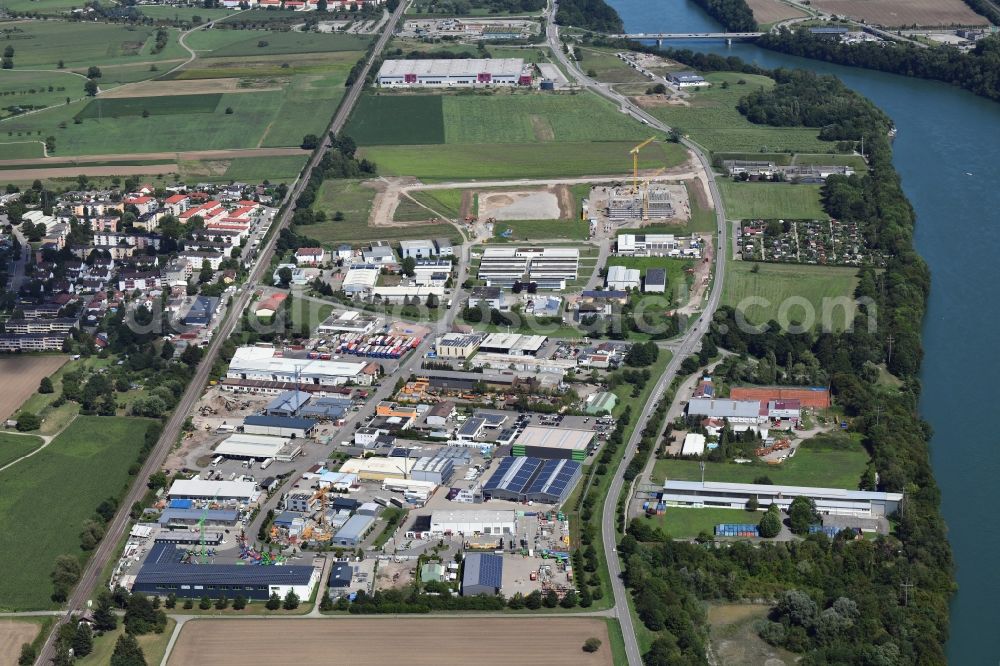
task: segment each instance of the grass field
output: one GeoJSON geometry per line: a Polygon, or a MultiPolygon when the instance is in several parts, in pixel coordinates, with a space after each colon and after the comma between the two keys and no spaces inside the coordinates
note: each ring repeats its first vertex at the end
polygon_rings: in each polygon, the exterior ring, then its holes
{"type": "Polygon", "coordinates": [[[758,523],[761,515],[737,509],[668,507],[664,515],[646,518],[652,525],[661,529],[674,538],[694,538],[704,531],[710,534],[714,534],[714,527],[721,523],[758,523]]]}
{"type": "MultiPolygon", "coordinates": [[[[483,144],[406,146],[372,146],[361,149],[360,154],[376,162],[382,175],[412,175],[427,181],[439,181],[496,178],[524,178],[554,176],[575,176],[628,173],[630,167],[628,151],[634,146],[632,142],[587,142],[583,143],[483,144]]],[[[684,149],[675,144],[664,143],[647,146],[640,155],[640,168],[647,169],[676,166],[685,160],[684,149]]]]}
{"type": "Polygon", "coordinates": [[[31,159],[44,157],[43,143],[41,139],[38,141],[25,141],[6,143],[0,142],[0,154],[5,159],[31,159]]]}
{"type": "Polygon", "coordinates": [[[577,219],[558,219],[556,220],[521,220],[499,221],[494,224],[494,237],[502,238],[501,234],[509,229],[513,232],[509,241],[527,240],[567,239],[580,240],[586,240],[589,236],[589,221],[577,219]]]}
{"type": "Polygon", "coordinates": [[[12,70],[1,70],[0,75],[0,96],[4,109],[0,109],[0,119],[12,114],[5,108],[10,106],[35,107],[42,107],[65,103],[66,97],[77,98],[83,95],[85,79],[68,72],[28,72],[12,70]]]}
{"type": "MultiPolygon", "coordinates": [[[[176,625],[176,620],[168,617],[164,632],[160,634],[153,633],[136,637],[139,645],[143,652],[147,664],[156,665],[161,664],[167,645],[176,625]]],[[[119,622],[118,628],[114,631],[105,633],[102,637],[95,637],[92,652],[84,658],[74,661],[79,666],[103,666],[111,663],[111,657],[117,640],[124,632],[123,622],[119,622]]]]}
{"type": "Polygon", "coordinates": [[[367,94],[361,97],[344,132],[361,145],[404,145],[445,143],[444,118],[442,108],[442,95],[384,95],[378,96],[367,94]]]}
{"type": "Polygon", "coordinates": [[[853,321],[853,315],[847,318],[840,307],[833,308],[834,299],[852,297],[858,281],[856,268],[826,267],[806,265],[778,264],[729,261],[722,297],[722,305],[742,308],[747,322],[756,325],[775,319],[784,324],[790,321],[798,321],[812,328],[823,323],[824,301],[831,314],[831,328],[835,331],[843,330],[846,321],[853,321]],[[807,303],[811,312],[806,312],[807,303]],[[759,267],[754,273],[754,265],[759,267]]]}
{"type": "Polygon", "coordinates": [[[233,14],[236,10],[222,8],[216,9],[208,9],[201,7],[179,7],[163,5],[139,5],[138,7],[143,15],[156,19],[192,22],[195,17],[201,18],[202,22],[221,19],[233,14]]]}
{"type": "Polygon", "coordinates": [[[7,0],[4,4],[4,8],[10,11],[17,12],[29,12],[47,15],[62,14],[74,8],[82,6],[77,0],[7,0]]]}
{"type": "Polygon", "coordinates": [[[412,191],[409,193],[412,198],[441,213],[452,218],[458,218],[461,214],[462,201],[465,190],[457,189],[451,189],[447,190],[436,190],[412,191]]]}
{"type": "Polygon", "coordinates": [[[0,604],[6,610],[30,610],[52,608],[50,575],[57,555],[70,554],[86,559],[79,547],[79,532],[83,521],[90,518],[98,504],[105,498],[118,495],[130,480],[127,470],[134,461],[148,424],[146,420],[112,417],[79,417],[45,449],[0,475],[0,530],[5,536],[0,542],[0,558],[7,562],[8,573],[0,579],[0,604]],[[24,557],[25,544],[30,544],[31,557],[24,557]]]}
{"type": "Polygon", "coordinates": [[[212,94],[199,94],[168,96],[115,98],[108,99],[98,98],[90,101],[76,117],[82,119],[137,117],[144,115],[176,115],[214,113],[223,97],[219,92],[212,94]]]}
{"type": "Polygon", "coordinates": [[[41,438],[34,436],[0,432],[0,468],[30,453],[40,447],[44,443],[41,438]]]}
{"type": "Polygon", "coordinates": [[[47,21],[24,21],[5,25],[9,31],[2,43],[5,48],[9,44],[15,49],[14,69],[56,69],[58,62],[62,59],[66,68],[111,65],[142,61],[156,61],[187,56],[177,42],[178,31],[170,29],[170,38],[166,47],[159,53],[152,53],[155,28],[148,26],[130,26],[102,23],[47,21]]]}
{"type": "Polygon", "coordinates": [[[341,34],[289,32],[280,32],[261,30],[216,30],[198,30],[185,40],[192,49],[211,51],[211,57],[252,57],[309,53],[328,53],[346,51],[364,52],[370,42],[370,37],[341,34]]]}
{"type": "Polygon", "coordinates": [[[546,664],[550,666],[610,666],[613,662],[605,618],[535,617],[394,618],[389,622],[379,618],[299,619],[291,623],[261,619],[192,620],[185,624],[167,662],[169,666],[209,662],[219,666],[235,666],[259,660],[264,655],[279,655],[282,663],[316,663],[324,660],[330,644],[336,645],[342,661],[355,666],[370,666],[405,662],[409,666],[437,666],[443,663],[475,663],[484,666],[499,666],[507,664],[546,664]],[[582,644],[591,635],[601,640],[602,648],[594,653],[582,652],[582,644]],[[447,648],[441,645],[442,636],[447,636],[447,648]],[[386,640],[387,632],[391,632],[392,640],[386,640]]]}
{"type": "Polygon", "coordinates": [[[823,209],[820,197],[821,186],[808,184],[734,182],[721,178],[718,183],[728,219],[814,219],[825,220],[830,218],[823,209]]]}
{"type": "MultiPolygon", "coordinates": [[[[787,459],[779,465],[758,464],[706,463],[705,481],[741,483],[753,483],[754,479],[767,475],[775,484],[785,485],[839,488],[856,490],[869,461],[869,455],[860,442],[844,435],[818,437],[802,443],[793,457],[787,459]]],[[[699,461],[688,460],[664,459],[655,461],[653,473],[653,483],[661,484],[667,478],[690,481],[701,480],[699,461]]]]}
{"type": "Polygon", "coordinates": [[[239,158],[231,160],[224,175],[224,180],[233,180],[247,182],[260,182],[266,179],[272,182],[290,182],[295,179],[307,161],[308,153],[303,153],[302,157],[290,156],[278,156],[263,158],[239,158]]]}
{"type": "Polygon", "coordinates": [[[750,123],[735,109],[739,99],[752,91],[762,87],[769,88],[774,85],[773,80],[762,76],[721,72],[705,74],[705,78],[713,84],[710,89],[692,93],[689,106],[659,105],[645,108],[651,114],[682,131],[710,151],[758,153],[763,152],[799,152],[822,153],[835,151],[835,142],[820,141],[817,128],[780,128],[750,123]],[[723,82],[728,82],[728,88],[721,87],[723,82]]]}

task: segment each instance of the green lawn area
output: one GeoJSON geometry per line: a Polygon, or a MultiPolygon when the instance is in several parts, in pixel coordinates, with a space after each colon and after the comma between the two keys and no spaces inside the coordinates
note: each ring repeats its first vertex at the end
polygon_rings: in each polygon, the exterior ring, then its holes
{"type": "Polygon", "coordinates": [[[119,417],[79,417],[45,449],[0,475],[0,532],[5,536],[0,542],[0,557],[7,563],[8,571],[0,580],[0,603],[6,611],[47,609],[52,607],[50,575],[57,555],[72,554],[84,561],[87,555],[79,549],[79,533],[83,521],[91,517],[98,504],[106,498],[119,495],[131,480],[127,469],[133,463],[149,422],[145,420],[119,417]],[[25,557],[25,549],[30,547],[30,557],[25,557]]]}
{"type": "Polygon", "coordinates": [[[2,44],[15,47],[14,70],[25,69],[56,69],[58,62],[62,59],[66,68],[100,66],[132,62],[165,60],[185,56],[186,52],[177,44],[178,30],[170,29],[170,42],[160,53],[152,53],[156,28],[149,26],[138,26],[91,22],[33,21],[4,24],[10,31],[2,44]]]}
{"type": "Polygon", "coordinates": [[[644,518],[674,538],[694,538],[704,531],[713,535],[715,526],[721,523],[758,523],[762,514],[736,509],[706,508],[668,507],[664,515],[644,518]]]}
{"type": "MultiPolygon", "coordinates": [[[[426,190],[410,191],[410,196],[417,201],[422,203],[430,208],[451,218],[458,218],[461,213],[462,201],[465,190],[457,189],[449,189],[447,190],[426,190]]],[[[424,213],[425,217],[427,213],[425,209],[424,213]]]]}
{"type": "Polygon", "coordinates": [[[211,57],[235,57],[281,55],[308,53],[326,53],[346,51],[354,51],[363,52],[371,41],[369,37],[343,34],[290,32],[279,32],[263,30],[233,30],[216,29],[196,31],[185,41],[194,50],[211,50],[211,57]]]}
{"type": "Polygon", "coordinates": [[[623,83],[641,83],[652,85],[650,80],[618,57],[611,51],[586,47],[577,47],[577,53],[583,56],[580,66],[586,72],[592,71],[596,74],[595,78],[600,81],[618,84],[623,83]]]}
{"type": "Polygon", "coordinates": [[[43,72],[8,70],[1,70],[0,75],[0,97],[3,101],[3,109],[0,109],[0,118],[12,115],[6,108],[12,106],[20,106],[24,108],[43,107],[64,103],[67,96],[74,99],[83,96],[85,79],[68,72],[43,72]]]}
{"type": "MultiPolygon", "coordinates": [[[[803,442],[794,455],[779,465],[770,465],[763,463],[743,464],[706,462],[705,481],[752,483],[758,477],[766,475],[777,485],[786,485],[856,489],[869,461],[869,455],[860,442],[845,435],[820,436],[803,442]]],[[[662,459],[655,462],[653,473],[653,482],[660,485],[666,478],[693,481],[702,479],[699,461],[692,460],[662,459]]]]}
{"type": "Polygon", "coordinates": [[[445,143],[445,129],[441,95],[384,95],[364,94],[352,114],[345,131],[360,145],[404,145],[445,143]]]}
{"type": "MultiPolygon", "coordinates": [[[[631,167],[628,151],[634,146],[633,142],[608,142],[438,145],[406,146],[371,146],[362,148],[359,153],[377,164],[382,175],[412,175],[426,181],[438,181],[495,178],[526,178],[551,176],[618,175],[628,173],[631,167]]],[[[685,150],[672,142],[648,145],[640,155],[640,168],[647,169],[676,166],[685,160],[685,150]]]]}
{"type": "Polygon", "coordinates": [[[330,316],[334,308],[332,304],[321,303],[311,300],[306,300],[292,296],[288,306],[292,319],[293,326],[297,331],[304,325],[309,327],[309,332],[314,331],[317,326],[330,316]]]}
{"type": "Polygon", "coordinates": [[[756,89],[773,87],[774,81],[764,76],[726,72],[706,73],[705,78],[713,84],[709,89],[691,93],[689,106],[658,106],[647,108],[648,112],[672,126],[677,127],[710,151],[757,153],[768,152],[797,152],[822,153],[835,151],[835,142],[820,141],[817,128],[784,128],[752,124],[735,109],[741,97],[756,89]],[[723,81],[728,83],[728,88],[722,88],[723,81]]]}
{"type": "Polygon", "coordinates": [[[649,268],[665,268],[669,285],[686,282],[686,269],[694,266],[696,262],[690,259],[681,259],[658,257],[611,257],[608,261],[608,267],[618,265],[640,270],[641,277],[645,278],[646,272],[649,268]]]}
{"type": "Polygon", "coordinates": [[[0,433],[0,468],[28,454],[35,450],[43,444],[43,440],[39,437],[28,435],[21,435],[10,433],[0,433]]]}
{"type": "MultiPolygon", "coordinates": [[[[76,660],[75,664],[82,666],[102,666],[111,663],[111,656],[118,638],[124,631],[123,621],[119,620],[118,628],[114,631],[105,633],[102,637],[94,637],[93,651],[84,658],[76,660]]],[[[168,616],[166,628],[162,634],[151,633],[137,637],[137,641],[143,652],[147,664],[158,665],[162,660],[168,643],[176,625],[176,621],[168,616]]]]}
{"type": "Polygon", "coordinates": [[[830,218],[823,209],[820,199],[820,185],[802,184],[735,182],[725,179],[719,179],[718,184],[725,208],[727,219],[814,219],[825,220],[830,218]]]}
{"type": "Polygon", "coordinates": [[[40,138],[38,141],[24,141],[5,143],[0,143],[0,154],[4,159],[39,158],[44,157],[43,144],[40,138]]]}
{"type": "Polygon", "coordinates": [[[586,240],[589,236],[589,221],[577,219],[559,219],[557,220],[527,220],[497,221],[494,226],[494,237],[503,238],[502,234],[509,230],[513,232],[508,240],[514,241],[523,240],[571,239],[576,240],[586,240]]]}
{"type": "Polygon", "coordinates": [[[842,330],[846,322],[854,318],[845,316],[842,308],[834,306],[834,299],[851,298],[858,283],[856,268],[832,267],[796,264],[782,264],[729,261],[721,300],[723,306],[742,307],[747,321],[754,325],[773,320],[783,324],[792,321],[809,322],[803,300],[812,307],[812,328],[822,323],[825,299],[831,315],[832,331],[842,330]],[[785,322],[778,316],[785,303],[785,322]]]}

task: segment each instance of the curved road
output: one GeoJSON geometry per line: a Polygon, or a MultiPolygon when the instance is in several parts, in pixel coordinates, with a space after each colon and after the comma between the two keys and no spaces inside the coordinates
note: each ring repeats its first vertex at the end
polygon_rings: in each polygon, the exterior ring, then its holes
{"type": "MultiPolygon", "coordinates": [[[[614,609],[622,628],[629,666],[641,666],[642,658],[629,605],[628,593],[621,580],[621,569],[616,550],[617,532],[615,524],[617,501],[624,484],[623,473],[629,461],[634,454],[646,423],[656,408],[658,403],[678,372],[682,361],[697,350],[720,300],[726,264],[726,220],[721,198],[709,159],[696,144],[684,139],[683,144],[695,154],[706,172],[709,189],[715,208],[717,224],[717,246],[715,256],[715,275],[709,298],[701,317],[677,342],[673,357],[657,382],[635,425],[624,455],[613,477],[602,511],[602,536],[604,555],[608,565],[615,604],[614,609]]],[[[623,111],[654,129],[666,133],[670,131],[669,127],[634,104],[627,98],[613,90],[610,85],[599,83],[589,77],[565,54],[554,19],[557,9],[557,0],[552,0],[547,13],[547,40],[550,48],[568,73],[579,85],[616,103],[623,111]]]]}
{"type": "Polygon", "coordinates": [[[310,159],[305,169],[289,190],[283,203],[284,207],[243,289],[231,303],[222,322],[216,331],[193,378],[164,428],[162,435],[144,463],[132,487],[120,504],[119,510],[107,527],[105,536],[89,561],[67,604],[67,612],[50,633],[35,663],[39,666],[48,665],[56,654],[54,641],[59,626],[70,618],[71,614],[86,607],[87,597],[98,583],[104,567],[115,556],[117,545],[128,528],[130,507],[145,494],[145,480],[159,469],[168,452],[180,435],[184,422],[202,393],[222,343],[230,336],[270,263],[280,230],[289,224],[293,210],[291,203],[295,201],[309,181],[301,176],[310,172],[330,146],[330,134],[339,132],[346,122],[364,87],[366,78],[374,60],[381,53],[408,3],[401,2],[377,40],[358,78],[348,91],[323,137],[322,143],[310,159]]]}

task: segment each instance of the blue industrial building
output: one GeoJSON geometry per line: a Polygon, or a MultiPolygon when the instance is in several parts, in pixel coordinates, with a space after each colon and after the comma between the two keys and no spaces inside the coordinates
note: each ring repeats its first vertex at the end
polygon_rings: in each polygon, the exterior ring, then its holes
{"type": "Polygon", "coordinates": [[[326,396],[312,399],[308,404],[301,408],[299,415],[303,417],[307,417],[319,419],[334,420],[342,418],[347,411],[353,405],[353,401],[349,398],[337,396],[326,396]]]}
{"type": "Polygon", "coordinates": [[[192,304],[184,318],[182,323],[189,326],[206,326],[211,322],[212,314],[218,306],[220,299],[216,297],[198,296],[192,304]]]}
{"type": "Polygon", "coordinates": [[[473,596],[481,594],[494,595],[501,593],[502,584],[503,558],[498,555],[486,553],[468,553],[463,560],[462,596],[473,596]]]}
{"type": "Polygon", "coordinates": [[[165,596],[172,593],[179,597],[198,597],[207,596],[215,598],[223,594],[230,598],[238,596],[256,600],[267,600],[273,592],[282,597],[291,589],[302,599],[309,598],[318,579],[318,571],[310,566],[291,565],[269,566],[233,564],[181,564],[182,553],[173,543],[159,543],[153,545],[132,586],[132,591],[143,594],[165,596]]]}
{"type": "Polygon", "coordinates": [[[297,416],[302,408],[310,401],[310,394],[304,391],[294,390],[290,390],[281,393],[270,402],[265,409],[265,413],[270,416],[289,417],[297,416]]]}

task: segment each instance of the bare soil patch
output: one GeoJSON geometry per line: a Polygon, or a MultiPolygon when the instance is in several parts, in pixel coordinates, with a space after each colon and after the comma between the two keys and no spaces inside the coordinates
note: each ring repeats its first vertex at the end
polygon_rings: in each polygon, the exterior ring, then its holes
{"type": "Polygon", "coordinates": [[[161,81],[153,80],[134,83],[115,88],[101,94],[102,98],[117,98],[148,97],[205,94],[220,92],[232,93],[251,92],[257,92],[267,90],[280,90],[281,86],[274,82],[271,86],[258,85],[250,86],[241,83],[242,79],[238,78],[217,78],[212,79],[174,80],[161,81]]]}
{"type": "Polygon", "coordinates": [[[13,666],[17,664],[22,644],[32,642],[40,629],[39,625],[31,622],[21,622],[10,620],[2,620],[0,624],[0,666],[13,666]]]}
{"type": "Polygon", "coordinates": [[[215,666],[243,666],[250,663],[304,664],[329,662],[331,646],[336,650],[337,662],[357,666],[382,666],[386,664],[406,664],[410,666],[439,666],[443,664],[475,664],[479,666],[509,666],[513,664],[545,664],[549,666],[611,666],[612,658],[606,624],[603,619],[535,617],[522,619],[497,617],[425,618],[303,619],[194,620],[185,623],[167,665],[208,664],[215,666]],[[582,652],[584,641],[593,635],[604,643],[597,653],[582,652]]]}
{"type": "Polygon", "coordinates": [[[31,395],[35,393],[42,378],[52,374],[68,361],[68,356],[18,356],[0,357],[0,375],[4,380],[4,389],[0,397],[0,421],[10,418],[31,395]]]}
{"type": "MultiPolygon", "coordinates": [[[[307,154],[300,148],[257,148],[255,149],[228,149],[193,151],[102,154],[98,155],[0,160],[0,166],[56,166],[61,164],[85,166],[87,163],[98,162],[175,159],[180,160],[219,160],[248,157],[294,156],[307,154]]],[[[122,169],[124,166],[115,168],[122,169]]]]}
{"type": "Polygon", "coordinates": [[[708,613],[708,619],[711,626],[710,633],[710,662],[725,664],[732,666],[778,666],[795,664],[798,660],[797,656],[782,649],[770,646],[759,637],[754,627],[758,620],[766,618],[768,608],[764,606],[745,604],[732,604],[734,605],[710,606],[708,613]]]}
{"type": "Polygon", "coordinates": [[[555,140],[554,130],[547,119],[543,117],[535,115],[531,115],[530,118],[535,138],[539,141],[547,142],[555,140]]]}
{"type": "Polygon", "coordinates": [[[630,98],[639,106],[645,108],[654,108],[668,106],[691,106],[690,102],[682,98],[665,95],[637,95],[630,98]]]}
{"type": "Polygon", "coordinates": [[[806,12],[784,3],[779,0],[747,0],[748,4],[753,12],[755,20],[760,24],[769,24],[788,19],[809,16],[806,12]]]}
{"type": "Polygon", "coordinates": [[[479,194],[479,218],[493,218],[499,221],[506,220],[538,220],[561,219],[562,215],[559,198],[553,190],[523,190],[525,191],[483,192],[479,194]]]}
{"type": "Polygon", "coordinates": [[[961,0],[849,0],[816,0],[815,5],[824,11],[887,27],[918,26],[987,25],[988,21],[983,17],[978,15],[961,0]]]}
{"type": "Polygon", "coordinates": [[[102,166],[90,167],[86,166],[39,169],[3,170],[3,176],[7,181],[24,181],[74,177],[82,174],[93,177],[104,176],[156,175],[176,173],[179,169],[177,164],[162,164],[160,165],[136,166],[102,166]]]}

